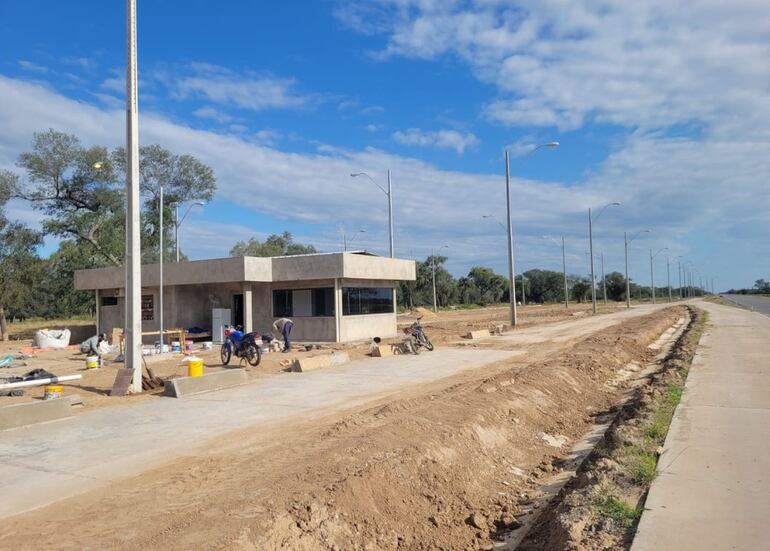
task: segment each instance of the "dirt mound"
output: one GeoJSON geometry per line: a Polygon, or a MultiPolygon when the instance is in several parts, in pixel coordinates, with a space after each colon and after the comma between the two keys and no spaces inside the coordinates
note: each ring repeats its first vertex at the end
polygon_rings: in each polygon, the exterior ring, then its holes
{"type": "Polygon", "coordinates": [[[414,316],[419,317],[426,321],[434,321],[439,319],[439,316],[431,310],[421,307],[417,307],[409,313],[414,316]]]}
{"type": "Polygon", "coordinates": [[[234,433],[188,457],[111,487],[58,503],[0,525],[0,539],[7,548],[44,547],[147,549],[287,549],[310,550],[374,549],[491,549],[495,538],[518,525],[518,517],[528,513],[540,480],[559,468],[560,458],[593,421],[594,416],[615,404],[620,390],[606,385],[627,362],[649,360],[654,353],[645,347],[683,314],[679,307],[627,321],[581,341],[568,352],[547,361],[511,369],[500,364],[480,372],[473,380],[469,375],[400,394],[402,399],[388,400],[353,413],[286,427],[234,433]],[[564,442],[560,448],[548,442],[564,442]],[[63,522],[76,517],[77,523],[63,522]]]}

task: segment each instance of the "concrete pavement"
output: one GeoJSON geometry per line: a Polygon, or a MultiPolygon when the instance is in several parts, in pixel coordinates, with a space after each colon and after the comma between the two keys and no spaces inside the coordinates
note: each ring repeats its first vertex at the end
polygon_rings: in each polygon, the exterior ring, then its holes
{"type": "Polygon", "coordinates": [[[676,411],[659,464],[659,473],[650,490],[633,546],[631,551],[757,550],[770,548],[766,527],[770,514],[770,317],[733,307],[702,302],[697,305],[709,312],[710,320],[687,380],[682,401],[676,411]]]}

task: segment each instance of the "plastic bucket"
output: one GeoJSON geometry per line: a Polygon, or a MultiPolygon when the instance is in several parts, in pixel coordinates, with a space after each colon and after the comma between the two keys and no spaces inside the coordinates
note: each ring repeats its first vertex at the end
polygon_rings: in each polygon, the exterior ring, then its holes
{"type": "Polygon", "coordinates": [[[212,350],[213,346],[213,342],[211,341],[206,341],[202,343],[203,349],[204,350],[208,351],[212,350]]]}
{"type": "Polygon", "coordinates": [[[198,358],[189,358],[187,362],[188,370],[188,377],[199,377],[203,375],[204,371],[204,363],[202,359],[198,358]]]}
{"type": "Polygon", "coordinates": [[[63,386],[59,385],[48,385],[44,387],[44,395],[43,399],[47,400],[59,398],[63,395],[63,386]]]}
{"type": "Polygon", "coordinates": [[[181,352],[181,345],[179,341],[172,341],[171,346],[171,351],[174,352],[181,352]]]}
{"type": "Polygon", "coordinates": [[[99,356],[90,356],[86,357],[86,368],[89,369],[96,369],[100,367],[100,360],[99,356]]]}
{"type": "Polygon", "coordinates": [[[193,341],[191,340],[185,340],[185,351],[189,352],[193,350],[193,341]]]}

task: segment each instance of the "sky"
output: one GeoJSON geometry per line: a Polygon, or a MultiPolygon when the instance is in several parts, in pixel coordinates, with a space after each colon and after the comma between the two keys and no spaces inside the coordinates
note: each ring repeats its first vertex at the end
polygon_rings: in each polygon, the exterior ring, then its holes
{"type": "MultiPolygon", "coordinates": [[[[140,142],[195,155],[214,169],[218,184],[214,201],[193,209],[179,230],[182,249],[191,258],[225,257],[236,241],[285,231],[323,251],[341,250],[344,233],[351,247],[388,254],[387,198],[373,182],[349,174],[364,171],[383,187],[392,173],[396,255],[420,260],[439,248],[451,273],[460,276],[477,264],[507,273],[504,150],[510,151],[513,219],[517,272],[535,267],[561,270],[561,249],[544,235],[566,240],[567,272],[588,275],[588,208],[593,207],[595,255],[604,254],[606,272],[623,271],[624,235],[641,233],[629,246],[631,279],[649,285],[652,249],[656,284],[665,284],[668,256],[672,283],[677,286],[678,262],[684,262],[718,289],[751,286],[757,278],[770,278],[770,185],[770,11],[762,0],[613,2],[570,0],[326,0],[273,2],[178,0],[138,0],[138,31],[140,142]],[[561,142],[558,148],[533,149],[550,140],[561,142]]],[[[17,156],[30,148],[33,133],[51,128],[77,135],[85,145],[121,146],[125,139],[125,6],[123,2],[0,1],[0,168],[18,171],[17,156]]],[[[13,202],[8,214],[35,226],[41,215],[22,202],[13,202]]],[[[49,238],[43,252],[54,250],[57,241],[49,238]]]]}

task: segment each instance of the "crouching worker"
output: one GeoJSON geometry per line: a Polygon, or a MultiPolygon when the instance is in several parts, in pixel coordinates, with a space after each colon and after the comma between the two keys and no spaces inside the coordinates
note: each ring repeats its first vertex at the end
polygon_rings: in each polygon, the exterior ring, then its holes
{"type": "Polygon", "coordinates": [[[291,347],[290,336],[293,325],[293,321],[287,318],[282,318],[277,320],[273,324],[273,330],[280,333],[282,335],[284,342],[284,347],[283,352],[286,353],[290,351],[291,347]]]}
{"type": "Polygon", "coordinates": [[[80,344],[80,351],[88,356],[98,356],[100,364],[101,364],[104,345],[103,343],[108,344],[107,337],[105,333],[93,336],[80,344]]]}

